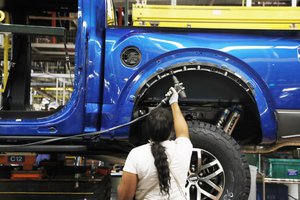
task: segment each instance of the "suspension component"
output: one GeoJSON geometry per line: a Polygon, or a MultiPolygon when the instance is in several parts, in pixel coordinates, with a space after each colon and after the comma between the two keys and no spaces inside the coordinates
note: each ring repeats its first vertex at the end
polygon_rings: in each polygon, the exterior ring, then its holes
{"type": "Polygon", "coordinates": [[[230,114],[230,111],[227,107],[222,114],[219,120],[218,121],[217,125],[215,126],[218,128],[223,128],[223,126],[227,119],[229,114],[230,114]]]}
{"type": "Polygon", "coordinates": [[[242,109],[242,107],[243,106],[239,105],[235,107],[231,113],[228,120],[225,125],[223,129],[227,134],[231,135],[240,117],[242,109]]]}
{"type": "MultiPolygon", "coordinates": [[[[79,174],[81,173],[75,173],[75,177],[74,177],[76,181],[75,184],[74,188],[76,189],[79,188],[79,180],[81,175],[79,174]]],[[[80,156],[76,156],[75,159],[75,166],[80,166],[81,165],[82,157],[80,156]]]]}

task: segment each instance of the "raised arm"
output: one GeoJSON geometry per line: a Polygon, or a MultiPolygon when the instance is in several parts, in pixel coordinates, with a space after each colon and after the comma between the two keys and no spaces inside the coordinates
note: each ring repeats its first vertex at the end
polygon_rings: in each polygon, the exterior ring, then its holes
{"type": "Polygon", "coordinates": [[[185,137],[189,138],[189,134],[188,127],[187,123],[182,113],[178,104],[178,94],[176,90],[172,87],[171,86],[170,90],[172,93],[169,102],[171,106],[174,123],[174,126],[176,137],[185,137]]]}

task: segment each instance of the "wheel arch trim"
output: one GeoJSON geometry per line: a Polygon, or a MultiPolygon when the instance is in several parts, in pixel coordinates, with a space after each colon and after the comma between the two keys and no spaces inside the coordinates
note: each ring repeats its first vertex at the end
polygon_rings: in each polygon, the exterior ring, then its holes
{"type": "MultiPolygon", "coordinates": [[[[264,82],[254,70],[249,65],[235,57],[223,52],[215,50],[202,48],[190,48],[188,49],[181,49],[163,54],[156,58],[151,60],[146,64],[140,67],[132,77],[128,81],[121,94],[118,105],[130,105],[127,109],[131,110],[131,115],[137,101],[144,93],[143,89],[151,87],[151,80],[154,78],[160,79],[173,73],[175,74],[187,70],[202,70],[223,75],[233,80],[245,89],[248,94],[252,95],[256,103],[259,114],[262,132],[262,143],[273,143],[276,139],[277,125],[274,112],[275,112],[271,95],[267,87],[264,82]],[[209,66],[212,68],[206,67],[201,67],[204,66],[209,66]]],[[[130,116],[126,116],[127,119],[132,117],[130,116]]],[[[118,119],[120,121],[129,121],[118,119]]],[[[120,106],[118,109],[123,110],[120,106]]],[[[127,112],[123,112],[125,115],[127,112]]]]}

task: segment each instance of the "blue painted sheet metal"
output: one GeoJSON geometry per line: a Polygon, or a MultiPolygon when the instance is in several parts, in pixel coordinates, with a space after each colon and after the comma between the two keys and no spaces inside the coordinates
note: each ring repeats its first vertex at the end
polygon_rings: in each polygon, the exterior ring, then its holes
{"type": "MultiPolygon", "coordinates": [[[[255,93],[255,97],[260,115],[264,138],[264,142],[273,141],[276,137],[276,122],[274,114],[274,108],[296,109],[300,109],[299,95],[300,83],[300,65],[298,57],[298,49],[300,44],[300,40],[298,36],[288,35],[277,35],[272,32],[266,32],[262,34],[252,31],[252,34],[244,32],[237,33],[221,32],[189,32],[177,30],[168,31],[148,29],[129,29],[109,28],[106,34],[106,51],[104,100],[102,124],[102,128],[106,128],[129,120],[132,111],[133,103],[131,98],[144,81],[150,76],[159,68],[165,68],[179,62],[201,61],[216,62],[220,65],[223,62],[231,70],[242,76],[246,80],[254,87],[255,93]],[[139,48],[142,54],[142,62],[135,68],[124,67],[120,60],[114,59],[120,56],[122,50],[128,46],[135,46],[139,48]],[[197,53],[188,55],[180,52],[187,52],[200,51],[209,52],[223,56],[225,60],[218,60],[212,58],[215,56],[200,57],[197,53]],[[158,65],[156,60],[161,60],[158,65]],[[287,96],[282,94],[287,92],[287,96]],[[165,62],[161,61],[165,58],[165,62]],[[229,61],[225,61],[227,57],[229,61]]],[[[123,136],[126,137],[125,130],[123,136]]]]}
{"type": "Polygon", "coordinates": [[[76,41],[75,58],[75,70],[74,91],[69,101],[65,107],[56,113],[48,117],[41,118],[35,119],[12,119],[14,120],[4,119],[0,120],[0,135],[10,135],[14,136],[19,135],[50,136],[63,135],[70,135],[75,134],[82,133],[84,129],[85,115],[85,106],[86,86],[85,88],[86,77],[85,79],[86,73],[85,67],[86,59],[86,43],[87,27],[88,29],[87,22],[89,17],[89,11],[85,10],[84,9],[82,0],[79,0],[78,17],[78,28],[76,41]],[[83,13],[87,13],[84,16],[83,13]]]}
{"type": "MultiPolygon", "coordinates": [[[[264,32],[252,31],[238,32],[199,30],[167,29],[109,28],[105,29],[105,11],[104,0],[85,1],[79,0],[78,23],[78,31],[76,43],[75,78],[75,90],[68,104],[60,111],[49,117],[31,120],[26,119],[18,120],[0,120],[0,135],[66,135],[92,131],[107,128],[130,121],[134,104],[134,96],[143,83],[159,68],[166,68],[176,63],[205,61],[227,66],[230,70],[238,74],[253,87],[255,99],[259,110],[264,142],[272,142],[276,137],[276,123],[274,113],[274,109],[300,109],[300,41],[299,32],[276,32],[268,31],[264,32]],[[135,46],[139,48],[142,54],[142,61],[137,67],[129,68],[123,65],[120,60],[121,51],[127,46],[135,46]],[[202,51],[202,56],[198,53],[202,51]]],[[[120,138],[128,138],[128,130],[126,128],[115,132],[113,136],[120,138]]],[[[113,135],[105,135],[110,138],[113,135]]]]}

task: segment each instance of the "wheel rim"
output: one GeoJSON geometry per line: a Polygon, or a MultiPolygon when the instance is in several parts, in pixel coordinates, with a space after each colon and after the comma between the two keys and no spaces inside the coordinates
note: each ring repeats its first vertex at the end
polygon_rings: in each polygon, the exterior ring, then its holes
{"type": "Polygon", "coordinates": [[[221,196],[223,192],[225,185],[225,173],[221,164],[219,160],[213,155],[207,151],[202,149],[193,149],[189,172],[186,185],[186,189],[187,199],[204,200],[214,199],[218,200],[221,196]]]}

